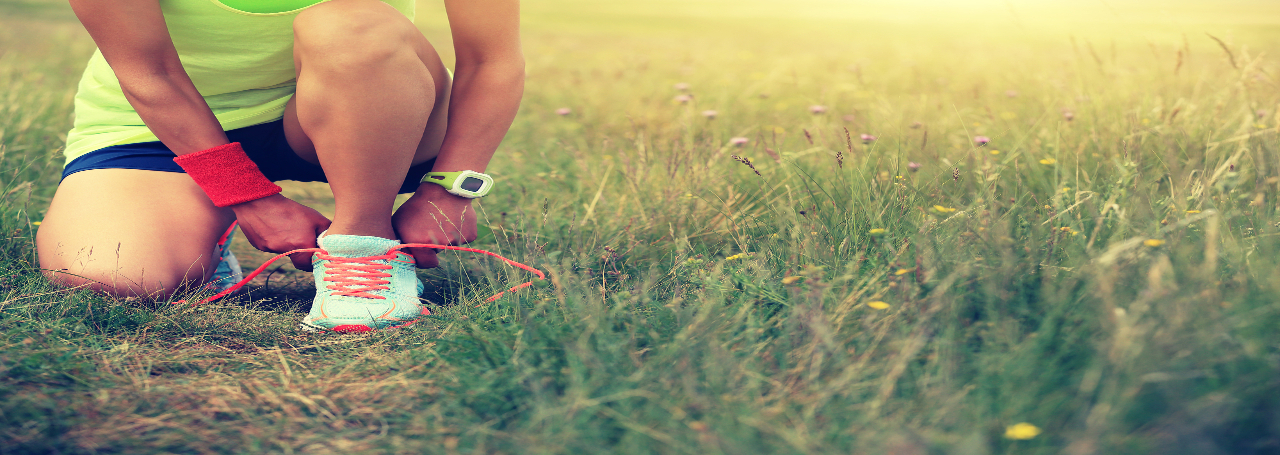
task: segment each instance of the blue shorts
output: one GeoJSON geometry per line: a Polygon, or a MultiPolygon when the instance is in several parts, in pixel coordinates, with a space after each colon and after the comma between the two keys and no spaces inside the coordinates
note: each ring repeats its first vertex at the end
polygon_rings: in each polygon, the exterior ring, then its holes
{"type": "MultiPolygon", "coordinates": [[[[247,155],[270,181],[289,180],[307,182],[328,182],[321,166],[305,161],[294,152],[288,144],[283,129],[283,119],[271,122],[227,131],[227,137],[232,142],[240,142],[247,155]]],[[[177,156],[160,141],[111,146],[79,156],[64,167],[62,179],[74,173],[94,169],[131,169],[183,173],[183,169],[172,160],[177,156]]],[[[432,170],[434,159],[411,167],[400,189],[399,193],[410,193],[415,192],[423,176],[432,170]]]]}

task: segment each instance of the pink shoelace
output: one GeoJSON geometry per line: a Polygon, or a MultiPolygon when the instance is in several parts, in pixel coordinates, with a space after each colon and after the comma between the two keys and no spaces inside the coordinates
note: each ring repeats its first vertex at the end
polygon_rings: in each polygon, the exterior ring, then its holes
{"type": "Polygon", "coordinates": [[[397,253],[393,250],[384,255],[354,258],[333,256],[323,253],[316,253],[318,259],[330,262],[327,266],[324,281],[330,283],[326,288],[335,291],[336,295],[374,299],[385,299],[384,296],[368,293],[372,291],[389,289],[388,280],[392,275],[384,271],[389,270],[394,266],[387,264],[374,262],[396,259],[397,253]]]}
{"type": "MultiPolygon", "coordinates": [[[[425,248],[462,251],[483,254],[497,258],[514,267],[531,272],[541,280],[546,280],[545,274],[537,269],[485,250],[447,245],[425,244],[403,244],[391,248],[386,255],[360,258],[349,258],[330,256],[327,251],[320,248],[298,249],[279,254],[267,261],[234,285],[225,290],[196,303],[197,305],[217,300],[238,290],[264,271],[277,260],[298,253],[315,253],[323,260],[329,260],[330,264],[325,281],[335,283],[326,287],[343,295],[380,299],[384,297],[367,293],[374,290],[387,289],[389,274],[383,271],[392,268],[390,264],[375,264],[373,261],[395,258],[398,251],[407,248],[425,248]]],[[[507,293],[532,286],[533,280],[513,286],[486,299],[486,303],[496,301],[507,293]]],[[[173,303],[178,304],[187,303],[186,299],[173,303]]]]}

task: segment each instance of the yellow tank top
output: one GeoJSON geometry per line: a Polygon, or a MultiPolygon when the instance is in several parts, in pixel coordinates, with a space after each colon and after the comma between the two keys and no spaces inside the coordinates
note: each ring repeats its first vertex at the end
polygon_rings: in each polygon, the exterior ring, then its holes
{"type": "MultiPolygon", "coordinates": [[[[327,0],[161,0],[160,4],[171,37],[185,70],[225,130],[229,130],[273,121],[282,117],[286,104],[295,91],[292,23],[297,14],[309,7],[327,0]]],[[[84,154],[109,146],[159,140],[145,125],[124,96],[115,74],[98,51],[91,58],[79,84],[75,102],[75,120],[64,152],[67,163],[84,154]]],[[[415,0],[382,0],[413,20],[415,0]]]]}

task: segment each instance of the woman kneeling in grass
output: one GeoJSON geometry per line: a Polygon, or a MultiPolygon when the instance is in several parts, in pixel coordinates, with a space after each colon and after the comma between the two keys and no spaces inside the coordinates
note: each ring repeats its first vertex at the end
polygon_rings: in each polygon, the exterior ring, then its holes
{"type": "Polygon", "coordinates": [[[224,288],[239,279],[239,270],[224,243],[234,220],[257,249],[276,253],[317,246],[325,252],[291,256],[296,267],[314,272],[317,294],[303,327],[339,331],[364,331],[407,325],[426,312],[418,297],[423,290],[414,267],[436,267],[434,250],[395,248],[404,243],[462,244],[476,238],[476,219],[470,200],[488,192],[493,180],[482,174],[515,115],[523,91],[524,63],[518,39],[518,0],[444,0],[456,50],[456,81],[412,21],[415,0],[70,0],[73,9],[99,47],[84,73],[75,102],[76,122],[68,137],[63,178],[36,238],[40,262],[55,282],[65,286],[81,286],[120,296],[168,296],[196,282],[224,288]],[[333,220],[280,194],[277,180],[328,181],[337,206],[333,220]],[[392,214],[395,195],[411,192],[413,196],[392,214]]]}

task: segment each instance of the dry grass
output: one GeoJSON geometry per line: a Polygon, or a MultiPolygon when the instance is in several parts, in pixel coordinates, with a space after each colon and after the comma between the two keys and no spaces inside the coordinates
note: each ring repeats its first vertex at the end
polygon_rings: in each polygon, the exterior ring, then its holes
{"type": "MultiPolygon", "coordinates": [[[[552,283],[485,306],[480,299],[525,276],[483,259],[453,255],[440,270],[424,271],[438,315],[407,330],[363,336],[313,336],[293,329],[305,308],[307,275],[283,269],[250,294],[200,308],[115,299],[49,286],[35,270],[30,233],[55,185],[75,81],[92,46],[61,4],[0,2],[0,127],[3,233],[0,255],[0,452],[421,453],[1269,453],[1277,451],[1277,264],[1280,106],[1274,46],[1280,11],[1264,1],[1190,2],[1081,4],[977,1],[963,9],[928,1],[894,3],[719,1],[630,3],[548,0],[526,4],[529,79],[525,104],[493,168],[503,189],[482,202],[484,221],[496,234],[479,245],[548,270],[552,283]],[[1030,440],[1009,439],[1005,429],[1025,421],[1044,431],[1030,440]]],[[[423,3],[418,23],[448,58],[448,34],[438,6],[423,3]]],[[[324,186],[292,185],[289,195],[328,210],[324,186]]],[[[241,242],[236,252],[250,264],[264,259],[241,242]]]]}

